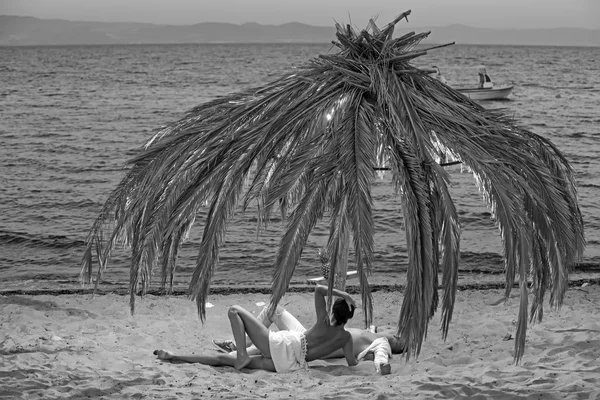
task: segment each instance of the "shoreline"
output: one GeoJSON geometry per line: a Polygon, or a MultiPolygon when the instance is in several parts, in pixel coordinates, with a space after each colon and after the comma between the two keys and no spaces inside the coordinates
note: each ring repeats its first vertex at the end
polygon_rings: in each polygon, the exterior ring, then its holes
{"type": "MultiPolygon", "coordinates": [[[[95,290],[92,284],[84,286],[75,281],[54,280],[16,279],[0,285],[0,296],[26,295],[30,296],[53,295],[67,295],[76,294],[105,295],[110,294],[129,295],[128,282],[120,282],[102,281],[95,290]],[[23,285],[30,287],[33,283],[44,287],[28,289],[22,289],[23,285]]],[[[505,289],[506,285],[503,274],[477,273],[460,273],[456,290],[482,290],[505,289]]],[[[209,295],[250,294],[271,294],[271,287],[269,283],[247,285],[241,284],[217,284],[211,285],[209,295]]],[[[569,288],[585,285],[600,285],[600,272],[570,272],[569,277],[569,288]]],[[[380,277],[379,279],[370,279],[371,292],[394,292],[403,293],[406,284],[389,284],[381,283],[385,280],[380,277]]],[[[188,296],[187,283],[174,286],[172,293],[167,293],[155,285],[145,295],[164,296],[188,296]]],[[[291,283],[287,290],[288,293],[302,293],[313,292],[314,284],[291,283]]],[[[359,287],[355,278],[347,281],[346,291],[351,294],[359,294],[359,287]]],[[[512,285],[513,289],[518,288],[518,280],[512,285]]],[[[405,276],[399,281],[406,282],[405,276]]],[[[442,290],[442,286],[438,286],[438,290],[442,290]]]]}

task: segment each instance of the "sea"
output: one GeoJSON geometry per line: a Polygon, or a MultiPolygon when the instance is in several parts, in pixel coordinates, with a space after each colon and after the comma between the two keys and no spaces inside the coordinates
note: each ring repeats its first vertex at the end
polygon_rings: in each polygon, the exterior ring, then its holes
{"type": "MultiPolygon", "coordinates": [[[[67,291],[80,289],[79,274],[86,236],[109,193],[115,188],[127,169],[126,163],[158,129],[181,118],[186,110],[215,98],[263,84],[290,73],[319,55],[335,52],[330,44],[166,44],[162,45],[128,45],[0,47],[0,289],[43,290],[59,286],[67,291]]],[[[551,140],[566,155],[576,174],[580,209],[583,215],[587,246],[579,266],[600,266],[600,47],[559,47],[454,45],[430,51],[412,63],[422,67],[438,66],[450,85],[466,86],[478,83],[477,67],[483,64],[494,82],[515,85],[508,101],[481,102],[485,108],[500,108],[528,129],[551,140]]],[[[273,222],[266,231],[258,234],[253,209],[236,215],[229,227],[213,281],[213,285],[268,285],[272,276],[275,254],[281,235],[281,223],[273,222]]],[[[462,222],[461,269],[464,273],[501,274],[503,266],[500,236],[471,174],[459,166],[450,167],[453,197],[462,222]]],[[[407,263],[400,203],[385,175],[374,184],[376,233],[372,280],[402,285],[407,263]]],[[[327,242],[328,228],[324,222],[312,232],[291,284],[300,284],[320,274],[317,250],[327,242]]],[[[183,246],[175,279],[176,287],[186,287],[194,269],[202,224],[202,211],[189,239],[183,246]]],[[[128,287],[130,255],[127,249],[116,249],[99,287],[124,288],[128,287]]],[[[153,281],[158,285],[160,274],[156,270],[153,281]]]]}

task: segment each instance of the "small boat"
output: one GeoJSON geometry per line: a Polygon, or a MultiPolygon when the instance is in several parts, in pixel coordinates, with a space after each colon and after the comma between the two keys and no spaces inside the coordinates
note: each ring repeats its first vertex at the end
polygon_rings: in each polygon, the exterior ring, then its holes
{"type": "Polygon", "coordinates": [[[499,85],[489,88],[454,88],[458,91],[473,100],[503,100],[507,98],[511,92],[514,86],[512,85],[499,85]]]}
{"type": "MultiPolygon", "coordinates": [[[[506,84],[502,85],[495,85],[487,73],[485,65],[480,65],[478,68],[479,81],[480,87],[452,87],[456,90],[473,100],[505,100],[510,94],[514,86],[506,84]]],[[[432,69],[427,72],[434,73],[433,77],[445,84],[448,83],[441,73],[439,67],[433,65],[432,69]]]]}

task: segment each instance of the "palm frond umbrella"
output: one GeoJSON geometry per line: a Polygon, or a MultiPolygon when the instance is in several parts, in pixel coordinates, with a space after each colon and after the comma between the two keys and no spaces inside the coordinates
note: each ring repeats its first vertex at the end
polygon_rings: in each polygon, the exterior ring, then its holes
{"type": "Polygon", "coordinates": [[[178,252],[201,207],[208,207],[194,272],[189,285],[190,297],[196,301],[200,318],[205,320],[205,305],[228,223],[239,205],[244,209],[256,203],[259,223],[266,222],[273,211],[279,209],[286,222],[274,265],[271,304],[276,305],[285,293],[312,229],[321,219],[329,220],[330,282],[346,268],[351,246],[358,275],[366,327],[373,319],[368,277],[373,268],[374,230],[372,187],[378,166],[389,169],[393,185],[402,205],[408,256],[407,279],[397,330],[407,344],[406,357],[419,355],[429,322],[438,307],[438,273],[441,273],[442,336],[446,337],[452,317],[458,276],[460,228],[458,215],[449,191],[449,176],[440,163],[455,160],[471,170],[500,230],[505,262],[507,298],[518,274],[521,297],[515,348],[515,362],[523,356],[530,290],[532,294],[530,317],[542,319],[544,294],[549,290],[551,306],[560,306],[568,283],[568,270],[582,255],[584,242],[582,218],[577,203],[573,172],[566,158],[550,141],[531,132],[500,112],[485,109],[410,63],[429,50],[415,47],[428,33],[393,36],[394,26],[411,12],[407,11],[380,30],[372,20],[362,32],[337,24],[337,53],[319,56],[293,73],[271,83],[202,104],[189,111],[181,120],[158,132],[130,162],[130,169],[106,202],[87,239],[87,248],[82,263],[82,280],[92,283],[92,253],[98,254],[98,281],[117,242],[131,246],[130,289],[132,313],[136,296],[148,290],[152,269],[161,268],[163,286],[171,287],[178,252]]]}

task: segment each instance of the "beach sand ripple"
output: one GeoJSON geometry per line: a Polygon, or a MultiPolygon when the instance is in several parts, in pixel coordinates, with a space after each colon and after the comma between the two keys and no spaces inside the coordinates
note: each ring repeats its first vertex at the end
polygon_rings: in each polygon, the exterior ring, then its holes
{"type": "MultiPolygon", "coordinates": [[[[147,296],[138,302],[135,315],[130,315],[127,295],[22,295],[0,296],[0,399],[69,399],[92,398],[119,399],[186,399],[199,398],[244,399],[268,398],[323,399],[467,398],[484,399],[600,399],[600,338],[600,287],[594,285],[583,288],[571,288],[567,293],[564,306],[559,310],[546,309],[543,322],[531,325],[528,334],[525,355],[520,365],[513,364],[513,353],[519,297],[511,297],[506,303],[496,301],[502,297],[503,290],[463,290],[458,292],[454,318],[447,341],[441,340],[439,317],[434,318],[420,357],[407,362],[397,354],[391,359],[392,375],[381,376],[376,373],[371,362],[361,362],[357,367],[348,367],[343,360],[313,361],[309,370],[285,374],[249,370],[237,371],[232,368],[161,362],[152,354],[154,349],[165,348],[177,353],[214,352],[209,339],[231,337],[226,311],[230,305],[239,304],[258,314],[260,307],[256,304],[269,301],[266,294],[235,294],[211,296],[209,300],[215,306],[207,310],[207,323],[201,324],[194,304],[184,297],[165,297],[147,296]]],[[[379,291],[374,293],[375,321],[381,331],[394,330],[401,293],[379,291]]],[[[289,293],[281,302],[307,326],[313,318],[312,293],[289,293]]],[[[358,312],[350,326],[360,327],[362,316],[358,312]]]]}

